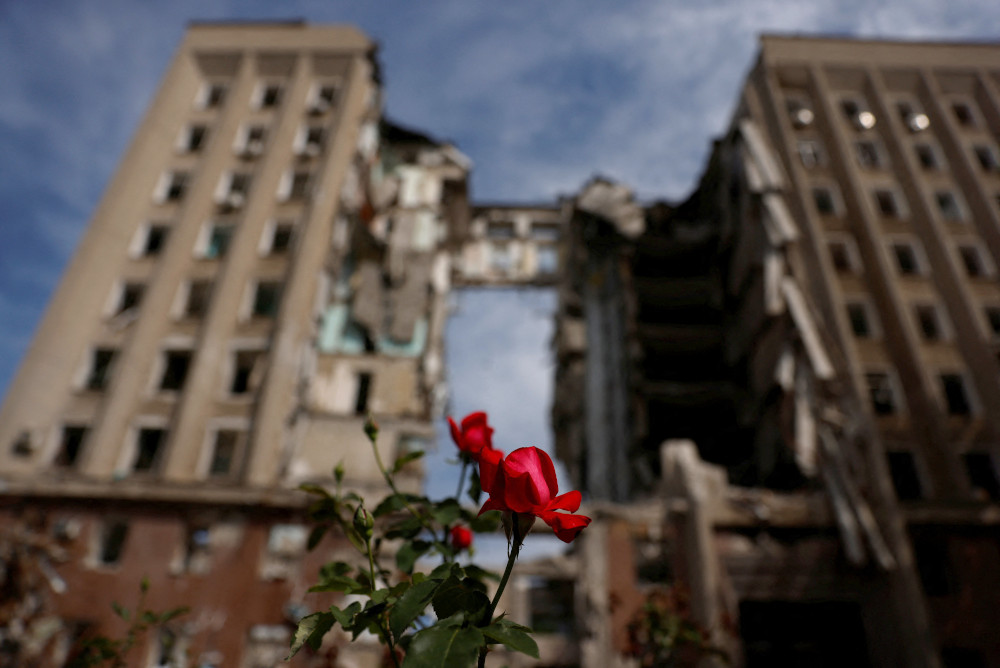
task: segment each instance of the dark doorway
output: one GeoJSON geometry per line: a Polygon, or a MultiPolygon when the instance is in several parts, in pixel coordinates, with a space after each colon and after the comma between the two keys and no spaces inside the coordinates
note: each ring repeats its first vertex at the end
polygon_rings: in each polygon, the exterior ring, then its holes
{"type": "Polygon", "coordinates": [[[870,668],[859,603],[847,601],[812,601],[802,602],[780,601],[742,601],[740,605],[740,624],[746,659],[746,668],[870,668]]]}

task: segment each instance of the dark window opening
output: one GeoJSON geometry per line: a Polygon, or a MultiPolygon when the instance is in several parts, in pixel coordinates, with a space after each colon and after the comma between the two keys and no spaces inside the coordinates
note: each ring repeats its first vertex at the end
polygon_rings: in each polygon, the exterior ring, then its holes
{"type": "Polygon", "coordinates": [[[923,498],[923,492],[914,456],[911,452],[899,451],[887,453],[888,462],[893,485],[898,499],[903,500],[917,500],[923,498]]]}
{"type": "Polygon", "coordinates": [[[892,248],[900,273],[904,275],[914,275],[919,273],[919,266],[914,248],[910,244],[904,243],[893,243],[892,248]]]}
{"type": "Polygon", "coordinates": [[[876,415],[884,416],[894,414],[896,410],[894,395],[888,374],[882,373],[867,373],[866,378],[872,408],[876,415]]]}
{"type": "Polygon", "coordinates": [[[295,172],[292,178],[289,190],[288,198],[292,200],[299,200],[304,199],[308,196],[310,183],[310,174],[307,172],[295,172]]]}
{"type": "Polygon", "coordinates": [[[787,668],[808,666],[812,668],[866,668],[870,666],[860,604],[852,601],[756,601],[744,600],[739,603],[740,629],[745,651],[745,668],[787,668]]]}
{"type": "Polygon", "coordinates": [[[181,200],[186,192],[188,177],[186,173],[181,172],[171,174],[169,180],[164,197],[166,201],[173,202],[181,200]]]}
{"type": "Polygon", "coordinates": [[[192,355],[190,351],[169,351],[165,353],[165,363],[164,370],[160,384],[160,389],[170,391],[178,391],[183,388],[190,365],[192,355]]]}
{"type": "Polygon", "coordinates": [[[241,395],[249,392],[256,387],[258,379],[257,374],[258,363],[262,356],[260,352],[256,351],[239,351],[235,355],[233,378],[230,388],[231,393],[235,395],[241,395]]]}
{"type": "Polygon", "coordinates": [[[269,84],[264,87],[261,96],[260,106],[263,108],[271,108],[275,107],[280,103],[282,90],[281,85],[269,84]]]}
{"type": "Polygon", "coordinates": [[[954,593],[956,586],[955,574],[950,560],[947,540],[943,538],[929,537],[918,537],[913,541],[914,553],[918,572],[925,594],[930,597],[940,597],[950,595],[954,593]]]}
{"type": "Polygon", "coordinates": [[[936,192],[935,197],[938,209],[944,219],[948,221],[958,221],[962,220],[962,211],[957,199],[953,193],[946,191],[936,192]]]}
{"type": "Polygon", "coordinates": [[[78,426],[65,426],[62,431],[60,447],[54,462],[54,466],[65,468],[73,467],[76,463],[79,457],[82,447],[84,441],[88,431],[86,427],[78,426]]]}
{"type": "Polygon", "coordinates": [[[270,247],[270,253],[275,255],[282,254],[288,251],[291,246],[294,230],[294,226],[289,223],[280,223],[275,226],[270,247]]]}
{"type": "Polygon", "coordinates": [[[530,625],[536,633],[572,635],[575,629],[574,581],[565,579],[554,579],[539,577],[531,578],[529,593],[530,625]]]}
{"type": "Polygon", "coordinates": [[[829,243],[828,247],[832,263],[837,271],[842,272],[849,272],[854,270],[852,259],[847,244],[843,242],[834,241],[829,243]]]}
{"type": "Polygon", "coordinates": [[[855,144],[856,154],[859,165],[863,168],[872,169],[881,167],[882,163],[881,155],[878,146],[872,141],[860,141],[855,144]]]}
{"type": "Polygon", "coordinates": [[[928,305],[916,305],[915,310],[916,318],[921,331],[925,339],[929,341],[936,341],[943,338],[943,333],[937,310],[934,306],[928,305]]]}
{"type": "Polygon", "coordinates": [[[223,84],[210,84],[205,95],[205,108],[216,108],[222,105],[225,99],[227,87],[223,84]]]}
{"type": "Polygon", "coordinates": [[[276,282],[262,282],[257,284],[255,292],[252,313],[253,317],[261,317],[272,318],[277,315],[280,299],[281,291],[281,284],[276,282]]]}
{"type": "Polygon", "coordinates": [[[153,471],[158,462],[158,456],[167,432],[161,428],[141,428],[138,433],[136,447],[136,457],[133,466],[133,472],[143,473],[153,471]]]}
{"type": "Polygon", "coordinates": [[[337,87],[333,85],[324,85],[319,88],[316,96],[317,100],[325,103],[331,105],[336,101],[337,91],[337,87]]]}
{"type": "Polygon", "coordinates": [[[900,216],[900,210],[897,204],[896,197],[891,191],[881,189],[875,191],[876,202],[879,213],[884,216],[894,218],[900,216]]]}
{"type": "Polygon", "coordinates": [[[854,335],[860,338],[869,338],[872,334],[867,311],[863,304],[856,303],[847,305],[848,316],[854,335]]]}
{"type": "Polygon", "coordinates": [[[227,476],[232,473],[240,439],[240,432],[233,430],[220,430],[216,432],[212,458],[209,470],[209,475],[214,477],[221,476],[227,476]]]}
{"type": "Polygon", "coordinates": [[[963,455],[963,459],[971,487],[976,495],[985,499],[996,501],[1000,500],[1000,479],[998,479],[995,463],[991,454],[986,452],[968,452],[963,455]]]}
{"type": "Polygon", "coordinates": [[[165,245],[169,232],[169,227],[165,225],[152,225],[148,228],[142,252],[142,256],[155,256],[159,254],[165,245]]]}
{"type": "Polygon", "coordinates": [[[203,147],[207,136],[207,128],[202,125],[196,125],[189,128],[186,145],[185,149],[189,152],[197,152],[203,147]]]}
{"type": "Polygon", "coordinates": [[[971,406],[963,377],[957,374],[941,374],[940,378],[945,396],[948,413],[952,415],[967,415],[971,413],[971,406]]]}
{"type": "Polygon", "coordinates": [[[938,161],[936,153],[932,147],[927,144],[920,143],[915,145],[914,149],[919,163],[926,170],[933,170],[938,168],[938,161]]]}
{"type": "Polygon", "coordinates": [[[118,564],[121,558],[128,532],[129,527],[127,523],[123,521],[112,521],[103,526],[101,534],[100,548],[98,557],[101,564],[108,566],[118,564]]]}
{"type": "Polygon", "coordinates": [[[30,457],[34,450],[34,447],[30,433],[26,431],[22,431],[18,435],[11,447],[12,454],[18,457],[30,457]]]}
{"type": "Polygon", "coordinates": [[[212,226],[207,247],[205,251],[205,257],[211,259],[223,258],[226,254],[234,233],[234,226],[226,224],[218,224],[212,226]]]}
{"type": "Polygon", "coordinates": [[[1000,337],[1000,307],[985,307],[985,314],[992,333],[994,337],[1000,337]]]}
{"type": "Polygon", "coordinates": [[[105,389],[109,379],[111,366],[115,356],[116,351],[112,349],[106,349],[100,348],[93,351],[91,365],[89,374],[85,384],[86,389],[97,391],[105,389]]]}
{"type": "Polygon", "coordinates": [[[990,172],[997,171],[1000,166],[996,154],[991,147],[980,145],[974,146],[974,153],[983,171],[990,172]]]}
{"type": "Polygon", "coordinates": [[[983,653],[979,648],[956,647],[941,647],[941,655],[943,668],[986,668],[987,664],[983,653]]]}
{"type": "Polygon", "coordinates": [[[127,283],[122,286],[120,298],[116,314],[120,314],[138,307],[142,299],[144,292],[144,285],[139,283],[127,283]]]}
{"type": "Polygon", "coordinates": [[[358,376],[356,400],[355,405],[355,414],[362,415],[366,413],[368,407],[369,395],[371,390],[372,380],[372,373],[360,373],[358,376]]]}
{"type": "Polygon", "coordinates": [[[985,263],[977,247],[968,245],[963,245],[958,248],[961,260],[968,276],[973,278],[986,276],[987,272],[985,263]]]}
{"type": "Polygon", "coordinates": [[[955,118],[962,127],[971,128],[976,126],[976,121],[975,116],[970,105],[964,102],[956,102],[952,104],[952,108],[955,118]]]}
{"type": "Polygon", "coordinates": [[[208,310],[209,302],[213,285],[211,281],[203,280],[190,282],[185,309],[185,316],[191,318],[196,318],[204,316],[208,310]]]}
{"type": "Polygon", "coordinates": [[[836,213],[836,204],[832,192],[826,188],[813,188],[813,194],[814,202],[819,213],[825,215],[832,215],[836,213]]]}

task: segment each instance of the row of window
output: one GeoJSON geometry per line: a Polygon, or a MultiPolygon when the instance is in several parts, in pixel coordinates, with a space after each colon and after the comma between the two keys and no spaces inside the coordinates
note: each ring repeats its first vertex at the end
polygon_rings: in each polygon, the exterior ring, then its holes
{"type": "MultiPolygon", "coordinates": [[[[919,500],[928,497],[926,478],[922,475],[913,452],[903,450],[887,452],[890,475],[898,498],[905,501],[919,500]]],[[[1000,482],[995,459],[989,452],[979,451],[970,451],[961,455],[969,486],[974,496],[981,500],[1000,501],[1000,482]]]]}
{"type": "MultiPolygon", "coordinates": [[[[246,349],[233,351],[230,363],[230,376],[227,385],[229,395],[236,397],[248,395],[257,389],[263,369],[263,362],[266,352],[261,349],[246,349]]],[[[155,387],[158,391],[177,392],[183,389],[191,367],[194,353],[191,349],[170,349],[163,352],[158,364],[155,387]]],[[[107,388],[119,350],[108,347],[100,347],[92,350],[80,387],[90,391],[101,391],[107,388]]]]}
{"type": "MultiPolygon", "coordinates": [[[[315,82],[307,95],[306,110],[309,114],[321,115],[331,111],[337,102],[340,92],[340,83],[335,81],[315,82]]],[[[280,106],[284,98],[285,87],[282,83],[264,81],[257,84],[251,96],[251,108],[258,110],[276,109],[280,106]]],[[[227,83],[219,81],[212,81],[204,84],[199,90],[195,99],[195,107],[199,109],[219,109],[224,105],[228,95],[229,87],[227,83]]]]}
{"type": "MultiPolygon", "coordinates": [[[[870,372],[865,374],[872,411],[879,416],[889,416],[899,413],[902,407],[901,396],[891,375],[886,372],[870,372]]],[[[938,374],[942,397],[948,414],[954,416],[968,416],[974,412],[973,399],[965,377],[959,373],[946,372],[938,374]]]]}
{"type": "MultiPolygon", "coordinates": [[[[917,239],[902,235],[892,235],[888,237],[887,247],[898,272],[902,276],[926,275],[930,273],[929,264],[917,239]]],[[[957,256],[968,278],[989,278],[995,274],[995,268],[988,253],[978,241],[964,241],[954,244],[957,256]]],[[[827,242],[827,246],[834,269],[840,272],[860,274],[863,269],[852,239],[844,235],[838,235],[827,242]]]]}
{"type": "MultiPolygon", "coordinates": [[[[885,218],[902,219],[907,217],[907,210],[903,197],[892,187],[875,187],[871,192],[877,212],[885,218]]],[[[965,208],[959,197],[953,190],[939,189],[934,192],[934,201],[938,215],[944,220],[950,222],[964,222],[968,220],[965,208]]],[[[844,216],[844,206],[834,185],[814,185],[812,189],[813,202],[818,214],[825,216],[844,216]]]]}
{"type": "MultiPolygon", "coordinates": [[[[267,136],[267,126],[257,123],[242,125],[236,135],[233,147],[234,154],[245,159],[250,159],[263,155],[267,136]]],[[[305,124],[298,129],[293,145],[294,153],[301,158],[319,157],[325,144],[326,130],[322,124],[305,124]]],[[[201,152],[206,145],[209,134],[209,125],[202,123],[194,123],[182,129],[176,141],[176,148],[179,153],[192,154],[201,152]]]]}
{"type": "MultiPolygon", "coordinates": [[[[226,211],[234,211],[243,208],[249,195],[251,180],[250,173],[245,171],[227,171],[222,175],[215,191],[214,200],[219,207],[226,211]]],[[[304,200],[309,196],[314,178],[313,173],[305,169],[291,168],[283,174],[278,186],[277,195],[278,200],[284,202],[304,200]]],[[[182,170],[167,171],[162,175],[153,193],[154,202],[161,204],[180,202],[185,197],[190,184],[190,173],[182,170]]]]}
{"type": "MultiPolygon", "coordinates": [[[[869,170],[889,168],[889,159],[880,141],[872,138],[854,141],[854,155],[859,166],[869,170]]],[[[942,171],[945,167],[945,161],[936,145],[928,140],[913,141],[912,148],[921,168],[928,171],[942,171]]],[[[820,140],[810,138],[797,141],[797,150],[801,164],[809,170],[827,165],[827,156],[820,140]]],[[[983,142],[970,144],[969,150],[976,163],[984,173],[993,174],[1000,172],[1000,158],[995,147],[991,144],[983,142]]]]}
{"type": "MultiPolygon", "coordinates": [[[[210,222],[203,227],[194,248],[195,256],[202,259],[219,259],[225,255],[236,230],[236,223],[224,219],[210,222]]],[[[129,253],[136,258],[154,257],[161,254],[165,249],[172,227],[171,223],[161,222],[152,222],[139,227],[129,253]]],[[[273,220],[266,225],[258,247],[258,252],[262,257],[282,255],[290,250],[294,238],[295,222],[288,220],[273,220]]]]}
{"type": "MultiPolygon", "coordinates": [[[[926,303],[918,303],[913,305],[912,309],[914,320],[925,340],[929,342],[940,341],[949,337],[949,333],[943,313],[937,305],[926,303]]],[[[878,338],[879,330],[874,313],[867,301],[853,299],[846,302],[846,309],[850,325],[855,336],[859,338],[878,338]]],[[[993,314],[1000,316],[1000,308],[993,307],[987,311],[987,319],[993,314]]]]}
{"type": "MultiPolygon", "coordinates": [[[[860,94],[849,94],[840,98],[838,106],[844,120],[856,131],[865,132],[873,129],[877,123],[877,118],[866,100],[860,94]]],[[[957,125],[962,130],[978,130],[987,129],[981,114],[973,100],[966,98],[952,98],[948,104],[948,109],[957,125]]],[[[895,100],[894,105],[900,121],[909,132],[915,134],[928,130],[931,124],[930,119],[917,102],[909,97],[895,100]]],[[[803,92],[796,92],[789,95],[786,100],[786,109],[793,128],[800,130],[810,127],[815,119],[812,103],[803,92]]]]}
{"type": "MultiPolygon", "coordinates": [[[[244,321],[255,319],[273,319],[277,314],[280,305],[283,283],[279,281],[259,280],[252,283],[247,293],[247,298],[239,313],[239,320],[244,321]]],[[[194,279],[183,284],[177,296],[173,310],[174,317],[178,319],[202,318],[207,312],[214,284],[210,279],[194,279]]],[[[134,317],[140,309],[146,287],[144,283],[127,281],[116,286],[107,311],[107,316],[117,322],[134,317]]]]}

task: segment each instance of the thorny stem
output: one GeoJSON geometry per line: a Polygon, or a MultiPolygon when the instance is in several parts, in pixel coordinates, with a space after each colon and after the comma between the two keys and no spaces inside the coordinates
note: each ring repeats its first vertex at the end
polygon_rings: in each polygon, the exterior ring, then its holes
{"type": "MultiPolygon", "coordinates": [[[[485,618],[486,624],[492,623],[494,613],[510,577],[522,543],[524,538],[521,534],[518,523],[517,514],[513,512],[512,516],[513,530],[513,538],[512,547],[510,551],[506,568],[485,618]]],[[[487,648],[485,645],[480,651],[478,665],[479,668],[484,668],[487,652],[487,648]]]]}
{"type": "MultiPolygon", "coordinates": [[[[370,590],[373,595],[375,591],[375,563],[374,556],[371,545],[371,536],[365,538],[366,542],[367,552],[369,561],[370,581],[370,590]]],[[[385,639],[394,663],[396,668],[401,668],[395,650],[393,640],[391,634],[380,621],[378,625],[379,629],[385,639]]]]}
{"type": "MultiPolygon", "coordinates": [[[[377,465],[384,478],[392,491],[396,496],[402,500],[404,506],[420,523],[427,530],[434,536],[434,527],[428,523],[423,514],[419,513],[399,491],[392,476],[388,471],[383,462],[377,444],[377,436],[374,434],[368,434],[369,440],[372,446],[377,465]]],[[[443,542],[446,542],[447,534],[447,528],[445,528],[446,533],[443,542]]]]}

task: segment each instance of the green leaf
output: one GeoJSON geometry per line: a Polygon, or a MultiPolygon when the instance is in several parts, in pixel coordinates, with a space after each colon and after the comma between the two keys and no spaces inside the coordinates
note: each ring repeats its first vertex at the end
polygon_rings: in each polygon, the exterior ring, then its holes
{"type": "Polygon", "coordinates": [[[397,458],[393,466],[392,473],[397,473],[405,467],[408,463],[421,458],[425,455],[424,451],[418,450],[403,455],[397,458]]]}
{"type": "Polygon", "coordinates": [[[414,540],[405,542],[397,552],[396,557],[397,568],[406,573],[412,572],[415,562],[433,545],[429,542],[425,541],[414,540]]]}
{"type": "Polygon", "coordinates": [[[388,496],[380,502],[373,512],[374,516],[378,517],[404,509],[407,503],[421,503],[426,502],[425,498],[417,495],[401,493],[395,493],[388,496]]]}
{"type": "Polygon", "coordinates": [[[474,665],[484,642],[482,633],[474,627],[465,628],[457,627],[443,627],[437,625],[415,634],[410,644],[402,668],[460,668],[474,665]]]}
{"type": "Polygon", "coordinates": [[[529,634],[526,628],[503,619],[501,619],[480,630],[486,637],[507,647],[512,650],[526,654],[534,658],[539,658],[539,650],[536,642],[529,634]]]}
{"type": "Polygon", "coordinates": [[[329,612],[334,616],[336,620],[343,628],[348,629],[352,626],[354,620],[357,615],[362,609],[360,602],[355,601],[347,608],[342,610],[336,606],[331,606],[329,612]]]}
{"type": "Polygon", "coordinates": [[[500,575],[494,572],[482,568],[473,564],[464,565],[464,570],[466,575],[482,582],[488,579],[497,582],[500,580],[500,575]]]}
{"type": "Polygon", "coordinates": [[[437,503],[431,511],[431,514],[435,521],[444,526],[447,526],[455,522],[461,515],[461,507],[457,501],[453,498],[448,498],[441,502],[437,503]]]}
{"type": "Polygon", "coordinates": [[[333,562],[323,566],[320,571],[318,584],[309,589],[310,592],[341,591],[348,593],[356,593],[365,592],[369,589],[356,579],[348,575],[351,570],[351,566],[344,562],[333,562]]]}
{"type": "Polygon", "coordinates": [[[311,494],[317,495],[328,499],[332,497],[328,491],[320,485],[312,483],[304,483],[299,485],[298,490],[311,494]]]}
{"type": "Polygon", "coordinates": [[[327,527],[324,525],[316,525],[311,531],[307,543],[307,549],[311,551],[318,545],[327,531],[327,527]]]}
{"type": "Polygon", "coordinates": [[[416,618],[421,615],[430,603],[435,591],[441,583],[433,580],[427,580],[412,586],[403,594],[389,612],[389,628],[394,638],[400,638],[405,631],[416,618]]]}
{"type": "Polygon", "coordinates": [[[115,614],[119,617],[125,621],[129,621],[130,617],[130,613],[128,609],[124,608],[122,605],[117,602],[112,602],[111,606],[115,614]]]}
{"type": "Polygon", "coordinates": [[[490,601],[487,595],[477,589],[467,586],[453,574],[438,587],[433,598],[433,607],[439,619],[444,619],[460,612],[465,613],[469,619],[474,619],[490,605],[490,601]]]}
{"type": "Polygon", "coordinates": [[[423,528],[419,520],[415,517],[408,517],[389,528],[385,535],[387,539],[403,538],[408,540],[413,538],[418,535],[423,528]]]}
{"type": "Polygon", "coordinates": [[[470,485],[467,494],[470,499],[477,505],[480,501],[482,490],[481,484],[478,471],[478,467],[474,467],[470,479],[470,485]]]}
{"type": "Polygon", "coordinates": [[[182,606],[164,612],[159,615],[158,622],[162,624],[166,623],[179,616],[186,614],[190,611],[190,608],[186,606],[182,606]]]}
{"type": "Polygon", "coordinates": [[[470,528],[477,533],[488,533],[495,532],[499,527],[502,515],[499,511],[489,511],[474,519],[470,523],[470,528]]]}
{"type": "Polygon", "coordinates": [[[290,660],[307,642],[313,650],[318,649],[324,636],[332,627],[337,620],[334,614],[327,612],[318,612],[304,617],[299,621],[290,645],[290,652],[285,661],[290,660]]]}
{"type": "Polygon", "coordinates": [[[452,576],[452,575],[461,571],[461,567],[457,564],[449,563],[443,563],[438,566],[429,574],[428,579],[437,580],[445,580],[452,576]]]}

